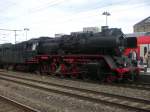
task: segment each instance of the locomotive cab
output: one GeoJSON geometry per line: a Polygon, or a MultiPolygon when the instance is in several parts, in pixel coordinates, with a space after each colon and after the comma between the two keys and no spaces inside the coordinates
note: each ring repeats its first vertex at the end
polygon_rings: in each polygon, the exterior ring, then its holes
{"type": "Polygon", "coordinates": [[[23,48],[23,52],[22,50],[23,53],[22,54],[24,58],[24,62],[22,63],[28,63],[32,62],[32,63],[37,61],[33,58],[37,57],[35,56],[38,55],[38,49],[39,43],[38,39],[31,39],[31,40],[23,42],[21,44],[23,48]]]}

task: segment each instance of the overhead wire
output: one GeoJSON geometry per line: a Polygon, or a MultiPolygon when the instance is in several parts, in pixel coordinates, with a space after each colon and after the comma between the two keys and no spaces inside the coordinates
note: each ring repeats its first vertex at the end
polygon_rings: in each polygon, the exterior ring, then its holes
{"type": "Polygon", "coordinates": [[[44,6],[40,6],[33,9],[31,9],[27,12],[33,13],[36,13],[44,10],[49,8],[57,6],[64,2],[69,1],[67,0],[54,0],[50,2],[49,2],[44,6]]]}

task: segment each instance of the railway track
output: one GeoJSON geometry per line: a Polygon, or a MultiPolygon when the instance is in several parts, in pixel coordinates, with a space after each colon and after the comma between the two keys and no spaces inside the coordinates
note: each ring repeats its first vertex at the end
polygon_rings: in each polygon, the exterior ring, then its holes
{"type": "Polygon", "coordinates": [[[121,87],[134,89],[145,90],[150,91],[150,83],[141,83],[139,82],[135,83],[131,82],[133,83],[129,82],[131,83],[121,84],[117,84],[119,83],[115,84],[114,83],[112,84],[103,83],[103,85],[109,85],[117,87],[121,87]]]}
{"type": "Polygon", "coordinates": [[[0,75],[0,80],[5,80],[20,84],[27,86],[29,86],[38,89],[50,92],[55,92],[53,93],[61,94],[72,97],[82,100],[84,100],[96,103],[101,103],[109,105],[117,106],[118,107],[130,109],[135,110],[141,112],[141,111],[146,112],[150,111],[150,101],[146,100],[133,98],[124,96],[117,95],[101,92],[94,91],[76,87],[66,86],[58,84],[51,83],[49,82],[45,82],[33,79],[21,77],[20,76],[16,76],[12,75],[13,76],[7,75],[0,75]]]}
{"type": "Polygon", "coordinates": [[[1,109],[0,107],[0,112],[41,112],[35,109],[25,105],[17,102],[4,96],[0,95],[0,105],[1,109]]]}
{"type": "MultiPolygon", "coordinates": [[[[150,91],[150,83],[135,82],[127,82],[125,83],[110,83],[112,84],[106,83],[100,83],[100,84],[103,85],[108,86],[106,85],[111,86],[118,87],[129,88],[134,89],[145,90],[150,91]]],[[[89,81],[83,81],[83,79],[82,82],[90,83],[99,84],[97,81],[91,81],[93,80],[89,81]]],[[[2,71],[1,69],[0,74],[8,75],[9,74],[4,72],[6,71],[3,70],[2,71]]],[[[76,81],[81,81],[80,79],[67,79],[67,78],[64,80],[68,80],[71,81],[69,80],[76,81]]],[[[63,80],[57,77],[53,77],[52,75],[52,78],[54,78],[58,80],[63,80]]]]}
{"type": "MultiPolygon", "coordinates": [[[[64,80],[78,81],[86,82],[87,83],[98,84],[108,86],[106,85],[111,86],[118,87],[129,88],[134,89],[145,90],[150,91],[150,83],[135,82],[131,82],[127,81],[126,83],[112,83],[108,84],[110,83],[105,83],[103,82],[99,83],[98,81],[94,81],[90,80],[87,81],[79,79],[70,79],[72,78],[68,79],[67,78],[64,80]]],[[[58,80],[63,80],[57,77],[53,76],[52,76],[52,78],[56,78],[58,80]]]]}

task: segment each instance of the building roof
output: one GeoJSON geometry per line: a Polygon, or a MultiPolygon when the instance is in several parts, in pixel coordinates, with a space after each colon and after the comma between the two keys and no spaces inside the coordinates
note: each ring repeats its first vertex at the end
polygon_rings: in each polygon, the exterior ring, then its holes
{"type": "Polygon", "coordinates": [[[149,23],[150,25],[150,16],[146,18],[135,24],[135,25],[133,26],[138,25],[142,23],[147,23],[145,24],[149,23]]]}

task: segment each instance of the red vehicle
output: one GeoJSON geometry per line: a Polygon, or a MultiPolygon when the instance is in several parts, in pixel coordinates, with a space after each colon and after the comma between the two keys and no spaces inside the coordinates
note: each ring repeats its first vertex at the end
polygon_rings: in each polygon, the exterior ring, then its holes
{"type": "Polygon", "coordinates": [[[129,56],[130,52],[135,51],[137,55],[137,59],[139,67],[141,67],[141,69],[145,69],[143,68],[147,66],[148,65],[145,66],[146,63],[145,56],[148,52],[149,50],[150,52],[150,36],[141,36],[137,37],[137,48],[127,48],[125,51],[125,55],[128,56],[129,56]]]}

